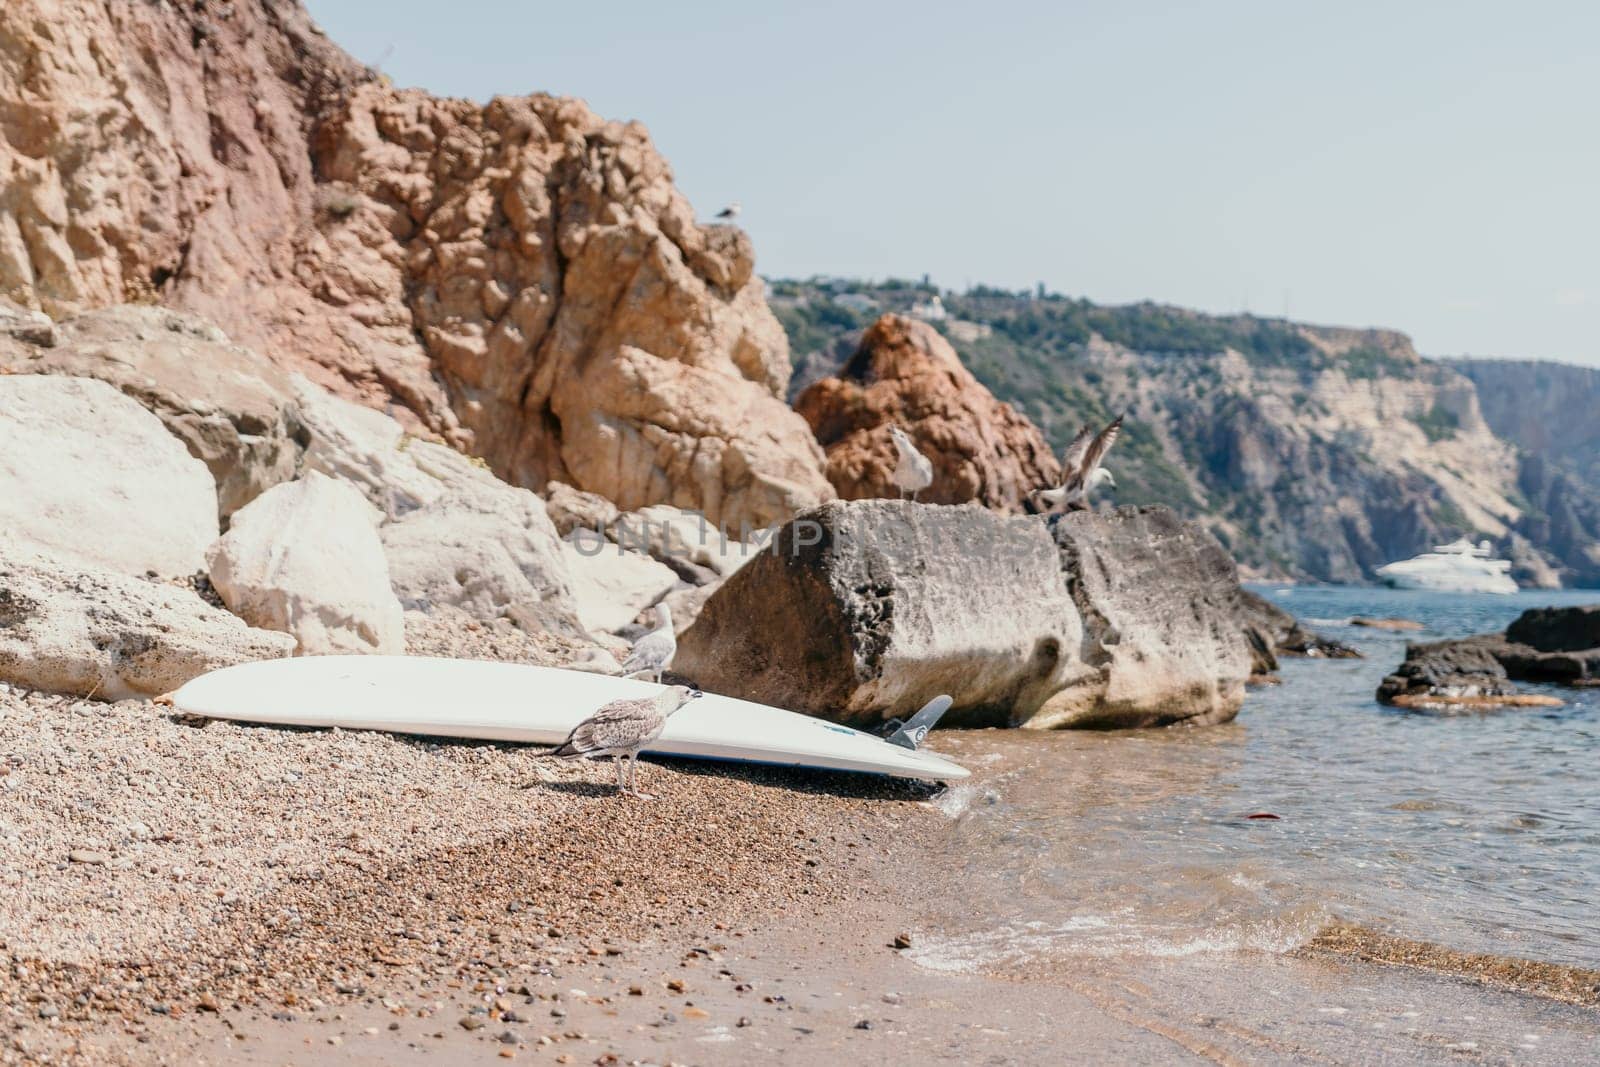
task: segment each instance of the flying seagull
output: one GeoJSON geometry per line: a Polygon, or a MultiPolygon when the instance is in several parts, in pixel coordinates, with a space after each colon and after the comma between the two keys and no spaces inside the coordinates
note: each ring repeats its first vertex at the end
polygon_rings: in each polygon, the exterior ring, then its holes
{"type": "Polygon", "coordinates": [[[732,221],[738,217],[741,211],[741,204],[736,201],[731,203],[721,211],[716,214],[715,218],[722,220],[732,221]]]}
{"type": "Polygon", "coordinates": [[[1041,491],[1039,497],[1053,510],[1062,505],[1068,510],[1082,510],[1087,508],[1089,493],[1103,483],[1115,489],[1115,480],[1109,471],[1103,468],[1100,464],[1120,433],[1124,416],[1119,415],[1096,436],[1089,425],[1083,426],[1064,452],[1062,459],[1064,482],[1060,487],[1041,491]]]}
{"type": "Polygon", "coordinates": [[[890,434],[898,453],[898,460],[891,479],[901,492],[903,500],[908,494],[914,501],[917,493],[931,485],[933,480],[933,466],[930,459],[918,450],[911,440],[899,426],[890,425],[890,434]]]}
{"type": "Polygon", "coordinates": [[[662,733],[669,717],[686,703],[703,695],[699,690],[680,685],[667,688],[655,697],[616,700],[605,705],[574,728],[563,744],[545,754],[550,757],[568,759],[576,758],[593,759],[610,755],[616,762],[619,794],[648,799],[653,798],[636,790],[636,763],[639,752],[662,733]]]}
{"type": "Polygon", "coordinates": [[[669,666],[676,651],[677,645],[670,609],[664,602],[656,606],[657,628],[641,636],[632,649],[622,668],[623,675],[630,677],[639,674],[649,674],[652,681],[659,683],[664,669],[669,666]]]}

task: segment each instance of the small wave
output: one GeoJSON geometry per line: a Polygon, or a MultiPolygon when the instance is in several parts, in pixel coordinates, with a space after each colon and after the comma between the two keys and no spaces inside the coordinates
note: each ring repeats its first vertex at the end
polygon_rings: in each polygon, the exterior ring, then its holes
{"type": "Polygon", "coordinates": [[[1058,923],[1033,922],[1013,924],[952,936],[924,935],[906,955],[916,963],[931,970],[969,973],[1083,957],[1131,957],[1178,958],[1195,955],[1246,952],[1287,953],[1309,943],[1328,920],[1320,909],[1309,909],[1280,917],[1204,930],[1190,930],[1141,924],[1128,913],[1113,915],[1079,914],[1058,923]]]}
{"type": "Polygon", "coordinates": [[[953,787],[948,788],[933,801],[932,805],[948,818],[954,820],[966,813],[976,803],[994,805],[999,799],[998,793],[991,788],[971,783],[964,783],[953,787]]]}

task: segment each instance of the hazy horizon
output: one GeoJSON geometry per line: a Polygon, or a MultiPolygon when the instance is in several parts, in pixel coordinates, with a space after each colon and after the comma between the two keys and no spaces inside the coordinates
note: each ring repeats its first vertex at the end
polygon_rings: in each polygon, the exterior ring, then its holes
{"type": "Polygon", "coordinates": [[[1218,7],[996,4],[977,21],[956,5],[820,5],[773,11],[723,4],[502,10],[481,0],[459,0],[442,21],[438,3],[308,0],[311,11],[335,41],[403,86],[474,98],[542,91],[581,97],[602,116],[643,121],[703,219],[736,199],[766,277],[930,278],[943,288],[1036,286],[1113,305],[1147,300],[1217,313],[1241,312],[1332,325],[1400,329],[1427,355],[1544,359],[1600,366],[1600,210],[1593,205],[1600,149],[1593,136],[1600,75],[1587,50],[1600,28],[1600,9],[1552,3],[1533,11],[1481,5],[1346,5],[1334,12],[1241,2],[1218,7]]]}

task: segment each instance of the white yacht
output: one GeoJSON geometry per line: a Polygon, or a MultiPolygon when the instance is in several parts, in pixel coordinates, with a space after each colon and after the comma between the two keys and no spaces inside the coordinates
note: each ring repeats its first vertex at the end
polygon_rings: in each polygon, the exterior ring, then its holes
{"type": "Polygon", "coordinates": [[[1475,545],[1463,538],[1410,559],[1391,563],[1377,569],[1376,573],[1388,584],[1396,588],[1451,592],[1514,594],[1518,587],[1508,574],[1512,563],[1506,560],[1491,558],[1491,543],[1486,539],[1475,545]]]}

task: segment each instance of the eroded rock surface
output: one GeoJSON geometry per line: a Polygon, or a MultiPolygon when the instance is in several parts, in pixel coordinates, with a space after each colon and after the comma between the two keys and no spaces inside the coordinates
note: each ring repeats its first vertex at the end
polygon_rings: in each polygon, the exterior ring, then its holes
{"type": "Polygon", "coordinates": [[[748,238],[729,226],[700,226],[642,126],[602,120],[578,101],[541,95],[497,98],[486,105],[391,88],[324,38],[297,3],[241,0],[225,5],[95,3],[91,0],[18,0],[0,7],[0,99],[21,102],[0,117],[0,295],[58,317],[136,299],[198,312],[281,364],[481,456],[508,482],[538,488],[553,478],[602,493],[626,510],[660,502],[697,510],[731,526],[772,524],[832,495],[815,441],[782,399],[788,376],[787,341],[764,301],[748,238]]]}
{"type": "Polygon", "coordinates": [[[295,649],[293,637],[252,627],[227,612],[209,606],[188,588],[140,579],[41,556],[4,555],[0,557],[0,680],[49,691],[111,700],[161,695],[204,673],[238,663],[287,656],[295,649]]]}
{"type": "Polygon", "coordinates": [[[1408,644],[1404,662],[1381,683],[1377,696],[1381,702],[1428,710],[1474,709],[1507,706],[1544,706],[1562,703],[1549,695],[1523,693],[1510,683],[1519,681],[1581,686],[1600,684],[1600,604],[1568,607],[1528,609],[1505,632],[1437,642],[1408,644]]]}
{"type": "Polygon", "coordinates": [[[1060,551],[1062,574],[1084,621],[1083,658],[1096,675],[1053,696],[1028,725],[1051,727],[1115,727],[1218,723],[1233,719],[1242,704],[1253,661],[1241,611],[1242,599],[1236,565],[1211,534],[1162,507],[1119,508],[1107,513],[1079,512],[1056,517],[1048,524],[1060,551]]]}
{"type": "Polygon", "coordinates": [[[934,483],[918,497],[922,502],[956,504],[972,501],[1002,512],[1021,512],[1024,499],[1035,489],[1060,483],[1060,465],[1040,432],[1027,418],[993,396],[964,366],[950,344],[929,324],[898,315],[885,315],[866,331],[855,354],[835,376],[816,381],[795,403],[826,451],[828,478],[843,500],[899,496],[891,478],[898,458],[888,428],[899,424],[934,465],[934,483]]]}

